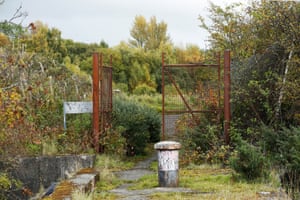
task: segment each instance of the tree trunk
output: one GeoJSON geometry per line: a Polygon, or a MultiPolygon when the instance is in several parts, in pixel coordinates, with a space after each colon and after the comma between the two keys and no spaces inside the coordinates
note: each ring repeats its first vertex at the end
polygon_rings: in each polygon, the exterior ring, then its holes
{"type": "Polygon", "coordinates": [[[282,101],[284,93],[286,81],[289,68],[289,64],[291,59],[293,55],[293,47],[292,50],[290,50],[287,63],[285,69],[282,82],[282,86],[279,93],[279,99],[278,97],[277,107],[275,112],[275,116],[278,121],[280,117],[281,107],[282,101]]]}

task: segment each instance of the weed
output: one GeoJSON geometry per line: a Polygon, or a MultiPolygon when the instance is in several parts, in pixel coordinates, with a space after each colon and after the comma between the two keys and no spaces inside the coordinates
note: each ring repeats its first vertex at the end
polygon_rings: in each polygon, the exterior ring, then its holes
{"type": "Polygon", "coordinates": [[[148,174],[150,175],[146,175],[140,178],[135,184],[128,188],[131,190],[139,190],[143,189],[152,188],[158,187],[157,175],[155,174],[148,174]]]}
{"type": "Polygon", "coordinates": [[[131,168],[134,164],[131,162],[125,162],[121,161],[121,159],[116,156],[113,157],[108,155],[102,154],[104,155],[101,155],[97,156],[95,166],[96,169],[101,172],[100,175],[100,180],[102,180],[97,183],[96,193],[99,195],[112,189],[122,184],[124,182],[120,180],[115,176],[114,172],[131,168]]]}
{"type": "Polygon", "coordinates": [[[93,195],[91,194],[87,194],[79,190],[75,190],[72,194],[72,196],[71,194],[73,200],[93,200],[93,195]]]}

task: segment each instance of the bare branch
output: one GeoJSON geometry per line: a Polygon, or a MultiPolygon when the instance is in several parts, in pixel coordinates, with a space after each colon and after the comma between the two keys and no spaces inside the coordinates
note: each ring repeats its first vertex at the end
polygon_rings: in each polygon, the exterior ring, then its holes
{"type": "MultiPolygon", "coordinates": [[[[26,12],[21,12],[22,6],[22,4],[21,4],[14,14],[12,18],[8,20],[9,23],[13,23],[13,20],[23,17],[23,18],[20,23],[20,25],[23,21],[28,15],[28,13],[26,12]]],[[[2,0],[3,2],[5,1],[3,0],[2,0]]]]}
{"type": "Polygon", "coordinates": [[[10,22],[14,21],[13,20],[22,16],[22,13],[19,11],[22,9],[22,5],[20,5],[18,9],[17,7],[17,9],[13,16],[9,21],[10,22]]]}
{"type": "Polygon", "coordinates": [[[0,88],[5,91],[6,90],[8,90],[18,86],[19,84],[20,83],[15,83],[11,85],[3,88],[0,88]]]}

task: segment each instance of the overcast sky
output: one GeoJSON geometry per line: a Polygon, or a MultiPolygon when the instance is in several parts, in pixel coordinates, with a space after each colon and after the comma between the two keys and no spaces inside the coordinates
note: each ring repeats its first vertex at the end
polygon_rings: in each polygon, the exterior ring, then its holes
{"type": "MultiPolygon", "coordinates": [[[[164,21],[168,26],[168,33],[175,45],[184,46],[187,44],[196,44],[201,48],[205,48],[206,42],[208,36],[207,32],[199,27],[200,22],[198,19],[198,15],[206,16],[209,4],[209,0],[5,0],[4,4],[0,6],[0,21],[7,20],[11,18],[19,6],[22,5],[22,12],[27,12],[28,15],[23,22],[23,25],[26,26],[30,23],[39,20],[46,24],[51,28],[54,27],[59,29],[62,33],[63,38],[86,43],[99,43],[102,39],[111,46],[117,45],[122,41],[127,41],[130,37],[130,30],[133,24],[135,16],[140,15],[144,16],[148,21],[152,15],[156,17],[158,22],[164,21]]],[[[233,2],[237,2],[240,0],[212,0],[212,2],[218,5],[225,5],[233,2]]]]}

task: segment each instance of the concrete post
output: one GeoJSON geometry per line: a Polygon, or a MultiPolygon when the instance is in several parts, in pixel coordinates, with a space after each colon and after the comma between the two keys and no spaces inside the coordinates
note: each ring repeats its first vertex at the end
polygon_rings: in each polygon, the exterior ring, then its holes
{"type": "Polygon", "coordinates": [[[157,143],[153,147],[157,150],[158,160],[158,174],[159,186],[162,187],[176,187],[178,186],[179,178],[178,174],[179,170],[179,149],[181,148],[181,144],[177,142],[171,141],[164,141],[157,143]]]}

